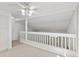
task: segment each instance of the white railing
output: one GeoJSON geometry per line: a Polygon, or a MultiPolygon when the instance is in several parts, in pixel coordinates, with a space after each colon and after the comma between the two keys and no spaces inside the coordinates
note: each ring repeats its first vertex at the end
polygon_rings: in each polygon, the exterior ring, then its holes
{"type": "MultiPolygon", "coordinates": [[[[46,45],[53,47],[54,47],[67,50],[70,51],[76,52],[76,46],[75,48],[76,40],[75,42],[76,38],[75,34],[71,34],[57,33],[53,33],[39,32],[28,32],[27,35],[27,40],[35,42],[46,45]]],[[[21,32],[22,35],[21,36],[25,36],[26,35],[23,35],[24,33],[23,31],[23,34],[21,32]]],[[[25,38],[24,37],[24,39],[25,39],[25,38]]]]}
{"type": "Polygon", "coordinates": [[[49,45],[62,48],[72,50],[76,51],[75,50],[75,46],[73,45],[75,45],[75,41],[74,41],[76,38],[74,34],[69,34],[55,33],[51,33],[37,32],[28,32],[28,40],[34,41],[40,43],[49,45]]]}

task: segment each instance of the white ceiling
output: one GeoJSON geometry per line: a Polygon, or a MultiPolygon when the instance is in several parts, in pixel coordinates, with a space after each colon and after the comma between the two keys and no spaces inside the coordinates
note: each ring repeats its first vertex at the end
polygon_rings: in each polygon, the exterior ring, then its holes
{"type": "MultiPolygon", "coordinates": [[[[57,32],[66,32],[68,26],[70,21],[71,21],[71,20],[73,13],[74,10],[77,5],[77,3],[67,2],[66,3],[62,2],[30,2],[30,4],[37,7],[37,11],[36,9],[37,14],[33,14],[30,18],[29,16],[29,27],[33,28],[33,29],[42,31],[57,32]]],[[[9,3],[4,2],[6,3],[2,2],[0,4],[0,10],[2,10],[12,13],[10,14],[16,18],[21,19],[25,17],[23,16],[22,15],[20,9],[22,9],[19,5],[18,6],[16,2],[7,2],[9,3]]]]}
{"type": "Polygon", "coordinates": [[[78,3],[68,3],[70,2],[66,3],[62,3],[52,2],[46,3],[48,2],[44,2],[40,3],[30,3],[33,5],[37,6],[38,8],[37,12],[40,14],[33,14],[32,18],[31,16],[29,22],[29,27],[31,27],[35,30],[41,31],[45,31],[48,32],[46,31],[51,32],[66,32],[69,24],[72,18],[73,13],[75,8],[76,8],[77,4],[78,3]]]}
{"type": "Polygon", "coordinates": [[[23,9],[19,6],[18,6],[16,2],[0,2],[0,10],[10,12],[8,13],[12,13],[10,14],[16,18],[22,18],[23,17],[21,13],[21,10],[19,9],[23,9]]]}

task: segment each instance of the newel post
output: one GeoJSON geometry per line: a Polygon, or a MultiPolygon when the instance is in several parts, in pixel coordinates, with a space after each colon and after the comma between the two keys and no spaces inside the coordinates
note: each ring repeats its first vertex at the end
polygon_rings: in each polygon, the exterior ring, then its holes
{"type": "Polygon", "coordinates": [[[79,7],[78,6],[79,4],[78,4],[75,10],[75,14],[76,26],[76,56],[79,56],[79,30],[78,32],[79,28],[79,20],[78,13],[78,9],[79,7]]]}

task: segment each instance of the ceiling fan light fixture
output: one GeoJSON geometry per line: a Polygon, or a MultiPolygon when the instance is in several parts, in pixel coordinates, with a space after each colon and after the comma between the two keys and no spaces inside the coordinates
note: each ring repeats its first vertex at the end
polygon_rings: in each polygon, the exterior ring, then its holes
{"type": "Polygon", "coordinates": [[[31,9],[29,12],[29,16],[30,16],[34,13],[33,12],[31,9]]]}
{"type": "Polygon", "coordinates": [[[36,7],[32,6],[28,9],[32,10],[35,9],[35,8],[36,7]]]}
{"type": "Polygon", "coordinates": [[[32,14],[29,14],[30,17],[32,14]]]}
{"type": "Polygon", "coordinates": [[[23,9],[22,8],[21,12],[24,17],[25,14],[25,10],[23,9]]]}

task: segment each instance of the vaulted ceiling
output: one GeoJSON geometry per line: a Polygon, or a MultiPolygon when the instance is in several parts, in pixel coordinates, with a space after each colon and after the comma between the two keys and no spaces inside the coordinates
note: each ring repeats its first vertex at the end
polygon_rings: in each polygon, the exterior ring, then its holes
{"type": "MultiPolygon", "coordinates": [[[[30,16],[29,19],[29,28],[30,28],[34,30],[41,31],[56,32],[66,32],[68,26],[70,21],[71,21],[73,14],[75,7],[76,9],[77,3],[75,2],[30,2],[30,4],[36,7],[37,7],[36,13],[37,12],[36,14],[32,14],[31,18],[30,16]]],[[[7,2],[9,3],[4,2],[6,3],[2,2],[0,4],[0,10],[2,10],[3,12],[3,10],[8,12],[14,17],[18,19],[21,19],[19,20],[20,22],[22,18],[23,20],[24,18],[24,17],[21,13],[21,9],[22,9],[18,4],[17,6],[17,2],[7,2]]],[[[23,21],[22,23],[24,23],[23,21]]]]}
{"type": "Polygon", "coordinates": [[[77,6],[77,3],[71,3],[67,2],[69,3],[66,3],[62,2],[64,3],[60,2],[62,3],[52,2],[47,2],[49,3],[45,2],[41,2],[43,3],[32,3],[30,4],[34,5],[38,7],[37,13],[38,11],[38,14],[34,14],[30,17],[29,22],[29,27],[33,29],[34,30],[39,31],[52,32],[67,32],[67,30],[71,20],[72,20],[72,18],[74,11],[77,6]]]}

